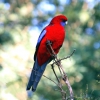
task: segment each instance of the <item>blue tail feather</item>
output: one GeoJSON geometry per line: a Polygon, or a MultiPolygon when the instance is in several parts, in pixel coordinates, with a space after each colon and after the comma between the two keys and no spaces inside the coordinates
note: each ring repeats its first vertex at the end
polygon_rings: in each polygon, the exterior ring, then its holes
{"type": "Polygon", "coordinates": [[[46,67],[46,65],[52,60],[49,60],[41,66],[39,66],[37,59],[36,60],[33,67],[30,77],[26,90],[30,90],[30,89],[34,92],[36,89],[39,82],[46,67]]]}

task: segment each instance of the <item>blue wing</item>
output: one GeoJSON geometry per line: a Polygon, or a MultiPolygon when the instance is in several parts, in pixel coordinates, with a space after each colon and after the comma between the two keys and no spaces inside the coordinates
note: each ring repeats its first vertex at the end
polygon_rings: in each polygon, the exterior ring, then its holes
{"type": "Polygon", "coordinates": [[[36,55],[41,41],[45,35],[46,34],[46,30],[44,29],[41,33],[38,39],[36,46],[36,50],[34,56],[34,62],[36,59],[36,55]]]}
{"type": "Polygon", "coordinates": [[[36,47],[38,45],[39,45],[42,39],[45,35],[46,34],[46,30],[43,30],[40,35],[38,39],[36,47]]]}

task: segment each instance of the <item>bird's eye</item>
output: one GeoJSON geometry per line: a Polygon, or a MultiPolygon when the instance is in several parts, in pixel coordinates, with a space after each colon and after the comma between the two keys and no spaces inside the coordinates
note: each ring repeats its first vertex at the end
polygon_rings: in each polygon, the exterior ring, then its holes
{"type": "Polygon", "coordinates": [[[62,22],[67,22],[64,20],[62,20],[62,22]]]}

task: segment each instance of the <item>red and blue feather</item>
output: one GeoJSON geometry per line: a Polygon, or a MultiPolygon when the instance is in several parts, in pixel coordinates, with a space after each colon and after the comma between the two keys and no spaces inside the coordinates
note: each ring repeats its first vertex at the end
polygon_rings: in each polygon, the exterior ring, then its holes
{"type": "Polygon", "coordinates": [[[64,26],[65,26],[67,21],[67,17],[63,15],[59,15],[57,16],[56,16],[53,18],[48,26],[44,28],[39,37],[37,42],[36,49],[34,56],[34,63],[32,71],[30,77],[27,87],[27,90],[31,90],[30,89],[34,92],[35,91],[40,80],[47,65],[52,59],[52,58],[47,49],[46,45],[46,41],[48,40],[52,42],[52,47],[57,55],[57,53],[58,53],[63,43],[65,36],[65,31],[64,26]]]}

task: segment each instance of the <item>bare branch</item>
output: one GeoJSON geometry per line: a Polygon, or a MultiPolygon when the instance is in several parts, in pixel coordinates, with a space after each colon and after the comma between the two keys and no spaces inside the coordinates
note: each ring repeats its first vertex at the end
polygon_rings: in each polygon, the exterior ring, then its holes
{"type": "Polygon", "coordinates": [[[54,83],[59,87],[59,85],[54,81],[50,78],[44,75],[43,76],[48,79],[54,83]]]}
{"type": "Polygon", "coordinates": [[[74,96],[72,88],[68,79],[68,77],[65,73],[65,72],[61,63],[62,60],[69,58],[73,55],[76,50],[75,50],[68,56],[61,59],[58,59],[56,54],[53,49],[51,45],[52,44],[48,39],[46,43],[47,49],[50,54],[54,59],[52,60],[54,60],[53,64],[51,64],[54,75],[55,75],[59,85],[57,86],[61,89],[57,91],[60,91],[62,95],[62,100],[68,100],[71,99],[69,100],[74,100],[73,96],[74,98],[74,96]],[[66,92],[63,90],[61,82],[60,82],[58,77],[57,76],[56,71],[54,69],[54,64],[56,64],[57,65],[60,72],[61,76],[63,80],[66,84],[68,87],[68,89],[70,93],[70,97],[68,98],[66,96],[66,92]]]}
{"type": "Polygon", "coordinates": [[[68,56],[58,60],[60,60],[60,61],[71,57],[75,52],[77,50],[74,49],[72,53],[68,56]]]}

